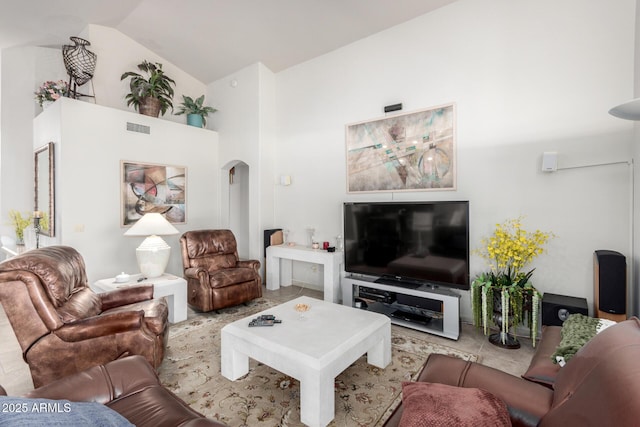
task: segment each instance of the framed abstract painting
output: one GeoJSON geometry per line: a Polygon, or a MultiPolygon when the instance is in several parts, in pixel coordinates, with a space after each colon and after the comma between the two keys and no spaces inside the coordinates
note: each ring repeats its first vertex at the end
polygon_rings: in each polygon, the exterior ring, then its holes
{"type": "Polygon", "coordinates": [[[146,213],[156,212],[161,214],[171,223],[186,223],[187,206],[186,201],[187,169],[183,166],[178,166],[138,163],[139,162],[121,161],[121,226],[131,226],[146,213]]]}
{"type": "Polygon", "coordinates": [[[364,192],[381,192],[451,190],[456,190],[456,159],[455,114],[454,104],[447,104],[418,111],[346,125],[347,192],[351,193],[364,192]]]}

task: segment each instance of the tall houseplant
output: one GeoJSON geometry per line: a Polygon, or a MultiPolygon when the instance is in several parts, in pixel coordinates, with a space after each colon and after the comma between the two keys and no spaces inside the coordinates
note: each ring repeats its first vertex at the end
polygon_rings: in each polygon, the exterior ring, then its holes
{"type": "Polygon", "coordinates": [[[540,305],[540,294],[530,281],[534,269],[524,272],[524,268],[535,258],[544,252],[544,245],[553,237],[552,233],[539,231],[529,232],[522,228],[521,218],[516,218],[496,225],[494,232],[490,237],[482,239],[480,248],[473,252],[487,260],[490,270],[479,274],[471,284],[471,300],[475,327],[482,327],[485,336],[489,333],[491,324],[499,327],[501,332],[490,335],[489,341],[494,344],[508,348],[516,348],[520,346],[517,338],[509,333],[510,327],[523,324],[526,319],[534,347],[537,334],[538,317],[540,305]]]}
{"type": "Polygon", "coordinates": [[[152,63],[145,60],[136,67],[147,75],[146,76],[134,71],[125,72],[121,76],[121,81],[130,78],[129,86],[131,91],[125,97],[128,106],[133,105],[135,109],[142,114],[151,116],[158,117],[160,113],[165,114],[170,107],[173,112],[173,101],[175,81],[164,73],[161,63],[152,63]]]}
{"type": "Polygon", "coordinates": [[[200,127],[206,126],[206,118],[209,114],[218,111],[214,108],[209,106],[203,106],[205,95],[203,95],[194,100],[193,98],[183,95],[183,101],[174,115],[178,115],[187,114],[187,124],[196,127],[200,127]]]}

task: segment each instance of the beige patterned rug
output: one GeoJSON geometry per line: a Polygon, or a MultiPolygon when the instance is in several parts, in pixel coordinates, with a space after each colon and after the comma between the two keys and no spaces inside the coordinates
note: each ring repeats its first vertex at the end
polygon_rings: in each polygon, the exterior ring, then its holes
{"type": "MultiPolygon", "coordinates": [[[[254,360],[250,361],[249,374],[234,382],[230,381],[220,375],[220,330],[226,324],[277,305],[277,303],[261,297],[248,304],[202,315],[197,318],[171,326],[166,357],[159,371],[161,382],[196,410],[211,418],[233,427],[251,426],[274,427],[302,426],[299,414],[299,385],[298,381],[254,360]]],[[[367,364],[364,355],[335,379],[335,417],[330,426],[380,426],[386,420],[401,399],[401,383],[415,377],[430,353],[450,354],[468,360],[477,361],[478,357],[446,346],[430,343],[427,334],[421,339],[403,334],[404,328],[392,326],[392,362],[385,370],[367,364]]]]}

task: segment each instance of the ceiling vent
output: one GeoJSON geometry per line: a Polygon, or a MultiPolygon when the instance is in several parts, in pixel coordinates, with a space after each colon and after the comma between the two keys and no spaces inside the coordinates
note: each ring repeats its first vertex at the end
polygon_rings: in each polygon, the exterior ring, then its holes
{"type": "Polygon", "coordinates": [[[147,126],[139,124],[128,122],[127,123],[127,130],[129,131],[147,134],[150,134],[150,126],[147,126]]]}

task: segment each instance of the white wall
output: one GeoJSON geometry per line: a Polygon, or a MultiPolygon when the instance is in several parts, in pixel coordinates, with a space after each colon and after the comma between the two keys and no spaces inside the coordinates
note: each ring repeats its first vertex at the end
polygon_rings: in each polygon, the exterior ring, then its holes
{"type": "Polygon", "coordinates": [[[55,80],[64,79],[65,75],[59,51],[53,49],[36,47],[4,48],[0,53],[2,60],[0,71],[0,86],[2,90],[0,114],[0,161],[2,165],[0,169],[0,233],[15,236],[13,229],[8,224],[8,212],[14,209],[23,212],[33,212],[34,200],[33,187],[34,183],[33,172],[32,119],[41,109],[34,99],[34,92],[40,84],[46,80],[55,80]],[[44,74],[44,69],[52,71],[44,74]]]}
{"type": "MultiPolygon", "coordinates": [[[[142,242],[143,238],[122,236],[126,229],[120,226],[121,214],[121,161],[183,166],[187,167],[187,223],[174,225],[181,232],[201,228],[216,228],[219,223],[217,197],[219,190],[217,167],[218,136],[216,132],[79,101],[63,98],[47,109],[34,120],[34,148],[53,140],[56,154],[56,237],[51,241],[45,240],[44,244],[57,243],[74,247],[84,256],[90,282],[113,276],[122,271],[133,273],[138,271],[135,259],[135,248],[142,242]],[[127,122],[150,126],[150,134],[140,134],[125,130],[127,122]]],[[[164,237],[172,250],[167,272],[182,276],[179,239],[177,235],[164,237]]]]}
{"type": "MultiPolygon", "coordinates": [[[[635,0],[608,2],[579,0],[526,2],[502,0],[463,0],[277,74],[276,79],[278,140],[275,171],[292,175],[293,185],[275,190],[275,217],[277,225],[291,229],[291,240],[305,243],[305,227],[316,227],[318,241],[333,241],[341,231],[341,203],[346,200],[429,200],[458,199],[471,200],[471,247],[477,247],[481,238],[491,232],[495,223],[524,214],[526,228],[552,231],[558,236],[548,247],[548,252],[535,263],[534,283],[539,290],[593,299],[592,253],[598,249],[615,249],[627,255],[631,252],[630,225],[630,172],[632,125],[607,115],[608,108],[631,97],[633,89],[633,63],[635,0]],[[402,101],[405,112],[455,102],[457,111],[458,190],[447,192],[429,192],[346,194],[344,125],[349,123],[381,117],[383,106],[402,101]],[[550,175],[540,172],[540,156],[545,151],[558,151],[560,168],[622,161],[617,165],[562,170],[550,175]]],[[[468,293],[462,293],[462,317],[470,319],[468,293]]],[[[472,276],[486,268],[476,255],[471,260],[472,276]]],[[[296,274],[304,280],[315,277],[306,268],[296,274]]]]}
{"type": "MultiPolygon", "coordinates": [[[[228,211],[229,190],[224,184],[221,192],[222,220],[222,227],[229,227],[236,222],[230,216],[237,215],[248,215],[248,232],[249,252],[240,256],[263,260],[263,229],[274,227],[273,193],[274,189],[273,172],[275,108],[275,76],[264,65],[257,63],[210,84],[207,93],[214,105],[220,105],[219,111],[211,117],[212,127],[218,130],[220,137],[220,165],[225,176],[228,166],[240,161],[247,165],[249,183],[244,187],[249,192],[247,212],[234,213],[228,211]]],[[[235,233],[241,236],[244,230],[231,228],[235,233]]]]}
{"type": "MultiPolygon", "coordinates": [[[[97,63],[93,83],[97,104],[125,110],[134,111],[133,107],[127,107],[124,98],[129,91],[129,79],[120,82],[120,77],[124,72],[133,71],[145,74],[137,69],[137,65],[144,60],[162,63],[163,71],[176,82],[173,103],[175,110],[182,101],[182,94],[195,98],[205,93],[206,85],[183,71],[177,66],[113,28],[93,24],[86,27],[81,37],[90,41],[91,45],[87,48],[97,54],[97,63]]],[[[174,116],[170,110],[160,119],[182,123],[186,123],[186,115],[174,116]]],[[[88,83],[81,88],[83,93],[89,92],[88,83]]],[[[205,104],[211,105],[207,96],[205,104]]]]}

